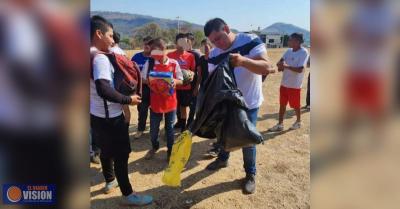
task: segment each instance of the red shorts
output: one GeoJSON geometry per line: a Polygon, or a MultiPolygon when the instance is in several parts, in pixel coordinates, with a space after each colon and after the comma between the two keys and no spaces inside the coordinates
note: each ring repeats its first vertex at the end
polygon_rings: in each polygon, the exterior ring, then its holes
{"type": "Polygon", "coordinates": [[[384,103],[384,84],[380,74],[376,73],[354,72],[349,73],[346,81],[346,85],[347,89],[346,94],[347,105],[349,105],[354,108],[361,108],[371,112],[379,112],[383,109],[384,103]]]}
{"type": "Polygon", "coordinates": [[[300,99],[301,89],[289,88],[282,86],[280,86],[280,105],[282,106],[286,106],[289,102],[290,107],[294,108],[295,109],[299,109],[300,107],[300,99]]]}

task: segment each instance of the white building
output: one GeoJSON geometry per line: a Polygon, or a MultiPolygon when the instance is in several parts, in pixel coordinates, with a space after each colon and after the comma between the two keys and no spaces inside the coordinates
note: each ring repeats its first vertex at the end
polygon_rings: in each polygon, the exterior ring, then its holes
{"type": "MultiPolygon", "coordinates": [[[[284,34],[282,34],[278,32],[262,32],[262,30],[259,36],[263,43],[264,42],[267,48],[283,48],[283,44],[284,34]]],[[[252,33],[250,32],[243,32],[246,33],[252,33]]]]}
{"type": "Polygon", "coordinates": [[[282,48],[283,46],[283,40],[284,34],[280,33],[278,30],[274,29],[269,29],[266,31],[261,31],[260,36],[260,37],[264,43],[265,43],[267,48],[282,48]]]}
{"type": "Polygon", "coordinates": [[[282,48],[283,46],[283,35],[279,34],[267,34],[266,43],[267,48],[282,48]]]}

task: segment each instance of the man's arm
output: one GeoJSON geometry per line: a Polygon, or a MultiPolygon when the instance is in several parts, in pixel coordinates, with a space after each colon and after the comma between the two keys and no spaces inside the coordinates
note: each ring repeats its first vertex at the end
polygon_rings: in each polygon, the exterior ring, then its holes
{"type": "Polygon", "coordinates": [[[248,58],[241,55],[237,53],[233,54],[231,54],[230,58],[233,65],[234,67],[239,66],[243,67],[256,74],[265,75],[276,72],[272,68],[268,59],[267,53],[265,52],[260,55],[253,58],[248,58]]]}
{"type": "Polygon", "coordinates": [[[283,67],[286,69],[288,69],[294,72],[298,73],[302,73],[304,70],[304,66],[298,67],[294,67],[290,66],[285,63],[284,62],[283,67]]]}
{"type": "Polygon", "coordinates": [[[300,63],[301,65],[302,66],[296,67],[290,66],[285,63],[283,63],[283,67],[286,69],[290,70],[297,73],[302,73],[304,71],[308,58],[309,57],[307,53],[305,53],[301,59],[300,63]]]}
{"type": "Polygon", "coordinates": [[[193,96],[197,96],[199,89],[200,84],[202,79],[201,72],[201,67],[199,64],[197,67],[197,78],[196,83],[193,89],[193,96]]]}

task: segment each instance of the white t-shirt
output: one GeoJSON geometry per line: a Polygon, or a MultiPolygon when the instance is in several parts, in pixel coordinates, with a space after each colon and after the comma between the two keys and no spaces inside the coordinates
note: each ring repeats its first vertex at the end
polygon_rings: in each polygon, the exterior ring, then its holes
{"type": "MultiPolygon", "coordinates": [[[[307,50],[303,47],[299,49],[295,53],[291,48],[287,50],[283,56],[283,58],[286,63],[287,64],[292,67],[300,67],[304,66],[305,67],[307,63],[309,55],[307,50]]],[[[288,69],[284,69],[282,78],[281,85],[288,88],[294,88],[299,89],[302,87],[302,83],[304,75],[304,70],[302,73],[298,73],[288,69]]]]}
{"type": "MultiPolygon", "coordinates": [[[[249,109],[259,108],[264,100],[262,90],[262,76],[254,73],[245,68],[241,67],[235,67],[234,72],[238,88],[243,94],[244,99],[249,109]]],[[[224,50],[217,48],[211,49],[209,56],[210,58],[218,56],[218,55],[244,45],[252,41],[254,39],[259,37],[253,34],[238,33],[232,45],[228,50],[224,50]]],[[[264,42],[254,47],[245,57],[252,58],[258,57],[263,54],[267,52],[264,42]]],[[[215,69],[217,66],[209,63],[209,72],[212,73],[215,69]]]]}
{"type": "MultiPolygon", "coordinates": [[[[107,57],[103,54],[97,54],[93,60],[93,79],[90,79],[90,113],[98,117],[106,118],[104,103],[103,98],[98,95],[96,89],[95,83],[94,81],[98,79],[105,79],[110,81],[112,87],[114,87],[113,77],[114,69],[111,63],[107,57]]],[[[122,114],[122,105],[118,103],[115,103],[107,101],[109,116],[109,118],[113,118],[118,116],[122,114]]],[[[98,49],[91,48],[91,52],[98,49]]]]}
{"type": "Polygon", "coordinates": [[[351,26],[353,30],[358,31],[355,34],[355,39],[349,49],[350,54],[349,59],[352,71],[372,72],[374,71],[379,72],[390,68],[390,64],[393,58],[391,47],[395,32],[396,26],[396,17],[392,8],[383,3],[376,5],[360,4],[355,10],[351,19],[351,26]],[[379,40],[379,44],[374,44],[374,39],[379,40]]]}
{"type": "Polygon", "coordinates": [[[125,54],[124,50],[122,50],[118,45],[114,45],[116,46],[110,48],[109,50],[114,53],[116,54],[125,55],[126,57],[126,52],[125,54]]]}

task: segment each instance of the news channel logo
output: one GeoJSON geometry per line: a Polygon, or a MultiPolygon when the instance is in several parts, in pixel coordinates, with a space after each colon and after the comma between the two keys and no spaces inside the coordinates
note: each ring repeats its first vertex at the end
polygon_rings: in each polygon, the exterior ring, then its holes
{"type": "Polygon", "coordinates": [[[56,200],[55,195],[56,195],[55,184],[39,184],[29,185],[7,184],[3,184],[3,204],[34,204],[49,205],[54,204],[56,200]]]}

